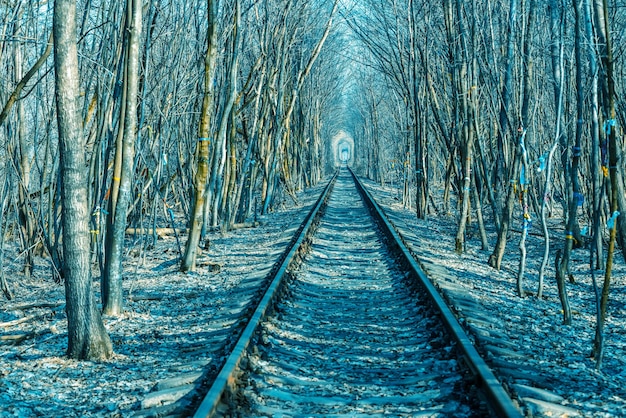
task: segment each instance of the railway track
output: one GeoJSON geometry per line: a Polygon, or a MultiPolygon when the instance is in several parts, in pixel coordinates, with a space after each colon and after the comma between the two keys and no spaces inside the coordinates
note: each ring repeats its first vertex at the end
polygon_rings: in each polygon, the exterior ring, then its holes
{"type": "Polygon", "coordinates": [[[374,203],[367,203],[367,192],[360,191],[348,170],[342,169],[333,187],[329,187],[286,256],[258,306],[197,410],[195,416],[367,416],[381,414],[396,416],[521,416],[496,379],[478,355],[454,317],[426,278],[374,203]]]}

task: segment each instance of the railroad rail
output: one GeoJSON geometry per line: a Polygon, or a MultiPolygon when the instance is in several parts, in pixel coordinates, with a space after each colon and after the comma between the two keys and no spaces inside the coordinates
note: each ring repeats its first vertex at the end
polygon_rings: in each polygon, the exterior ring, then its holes
{"type": "Polygon", "coordinates": [[[352,173],[344,168],[329,184],[293,241],[256,309],[195,412],[196,417],[221,415],[238,416],[271,416],[279,414],[310,416],[391,414],[395,416],[429,416],[433,415],[521,417],[521,413],[478,353],[446,304],[404,245],[382,211],[352,173]]]}

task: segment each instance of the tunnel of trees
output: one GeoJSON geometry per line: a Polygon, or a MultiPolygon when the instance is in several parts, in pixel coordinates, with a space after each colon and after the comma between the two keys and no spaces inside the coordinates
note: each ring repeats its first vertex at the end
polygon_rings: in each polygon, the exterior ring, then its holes
{"type": "MultiPolygon", "coordinates": [[[[433,216],[453,216],[458,226],[454,251],[464,252],[470,234],[486,252],[485,263],[498,270],[508,250],[521,252],[517,283],[519,297],[542,294],[544,275],[558,283],[565,325],[572,321],[566,293],[571,249],[584,245],[597,272],[598,348],[610,289],[612,262],[626,247],[625,195],[622,127],[626,113],[623,84],[626,5],[622,0],[492,0],[431,2],[423,0],[188,0],[55,0],[0,1],[0,265],[15,245],[26,278],[32,274],[33,257],[47,257],[53,281],[65,284],[71,330],[68,355],[78,358],[107,357],[112,351],[99,314],[119,315],[123,308],[123,261],[128,227],[138,231],[140,245],[149,248],[161,227],[181,230],[181,271],[195,270],[197,249],[210,229],[232,229],[249,221],[254,211],[271,212],[282,199],[296,198],[296,192],[319,183],[342,162],[348,162],[360,175],[396,188],[403,204],[421,219],[433,216]],[[525,288],[526,237],[532,227],[546,239],[538,290],[525,288]],[[558,215],[562,221],[559,236],[548,235],[547,218],[558,215]],[[101,284],[102,301],[91,295],[91,265],[101,284]],[[488,242],[484,217],[494,225],[497,239],[488,242]],[[556,269],[547,262],[556,251],[556,269]]],[[[4,298],[12,299],[12,278],[2,268],[0,283],[4,298]]]]}

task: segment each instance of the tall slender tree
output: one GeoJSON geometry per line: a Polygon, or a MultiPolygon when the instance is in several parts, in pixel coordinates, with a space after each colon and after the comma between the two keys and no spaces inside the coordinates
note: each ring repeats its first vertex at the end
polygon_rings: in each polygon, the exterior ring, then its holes
{"type": "Polygon", "coordinates": [[[203,87],[204,91],[198,133],[197,164],[194,182],[194,195],[189,234],[180,268],[184,272],[195,270],[199,242],[203,231],[207,190],[207,185],[209,174],[210,144],[212,139],[211,134],[211,124],[214,104],[215,86],[214,80],[216,69],[218,31],[217,33],[218,0],[206,0],[208,22],[207,47],[204,63],[204,80],[203,87]]]}
{"type": "Polygon", "coordinates": [[[136,138],[138,121],[137,108],[140,69],[139,62],[142,25],[142,2],[138,0],[126,0],[126,29],[127,36],[125,46],[124,86],[125,90],[123,96],[126,102],[122,108],[125,113],[123,119],[123,140],[118,144],[122,149],[117,155],[121,158],[120,185],[114,208],[111,212],[112,223],[106,236],[105,257],[105,267],[101,285],[102,291],[103,313],[108,315],[119,316],[122,312],[123,305],[122,262],[128,211],[132,197],[136,138]]]}
{"type": "Polygon", "coordinates": [[[515,52],[515,41],[517,36],[516,23],[518,11],[518,0],[509,0],[509,14],[507,48],[502,89],[497,136],[497,153],[495,173],[496,179],[495,184],[496,190],[506,190],[503,208],[500,217],[499,227],[496,244],[493,251],[488,260],[490,266],[499,270],[502,262],[508,238],[517,188],[517,180],[520,168],[520,158],[521,152],[518,141],[511,133],[512,127],[509,121],[511,103],[513,96],[513,75],[515,52]],[[513,158],[507,158],[505,151],[506,147],[513,149],[513,158]],[[507,138],[514,141],[512,148],[506,144],[507,138]],[[507,177],[511,180],[506,184],[507,177]]]}
{"type": "Polygon", "coordinates": [[[619,154],[617,141],[616,100],[615,93],[613,41],[609,23],[608,0],[596,0],[595,5],[595,20],[597,24],[596,31],[601,41],[600,50],[600,56],[604,72],[602,77],[603,91],[603,109],[605,138],[608,154],[607,158],[608,166],[604,166],[609,175],[610,189],[609,200],[611,219],[607,226],[609,230],[609,240],[604,278],[601,295],[600,318],[596,332],[594,351],[598,368],[601,368],[604,352],[604,325],[606,318],[610,289],[618,224],[617,216],[622,216],[619,211],[618,183],[622,181],[622,175],[617,166],[619,154]]]}

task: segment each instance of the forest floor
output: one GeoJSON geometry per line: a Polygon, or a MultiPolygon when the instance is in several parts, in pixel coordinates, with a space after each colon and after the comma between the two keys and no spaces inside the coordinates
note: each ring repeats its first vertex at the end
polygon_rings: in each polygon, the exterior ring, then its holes
{"type": "MultiPolygon", "coordinates": [[[[601,371],[597,371],[595,361],[591,356],[596,328],[596,307],[594,290],[589,263],[589,250],[582,248],[573,251],[570,267],[575,283],[567,282],[566,287],[572,312],[572,325],[563,326],[563,313],[555,278],[555,253],[563,244],[564,229],[562,219],[556,217],[548,219],[551,241],[549,261],[545,269],[543,297],[537,299],[538,279],[545,246],[539,220],[534,219],[526,241],[527,261],[524,279],[525,298],[517,297],[517,281],[520,258],[521,219],[513,222],[513,229],[518,229],[509,238],[506,253],[499,271],[488,266],[487,262],[496,240],[495,229],[488,213],[484,212],[490,247],[489,251],[482,251],[477,225],[468,226],[469,239],[464,253],[460,255],[454,252],[457,223],[453,216],[432,216],[426,221],[417,221],[414,214],[402,207],[395,191],[368,182],[371,192],[382,205],[396,227],[406,238],[407,242],[422,263],[437,267],[430,269],[443,273],[441,278],[433,273],[430,278],[443,288],[451,281],[455,293],[473,301],[482,312],[478,321],[471,321],[472,303],[457,307],[457,312],[474,334],[486,334],[486,341],[496,341],[502,337],[512,350],[495,350],[487,355],[489,365],[508,369],[495,372],[505,384],[528,377],[528,381],[547,390],[546,398],[564,407],[551,409],[550,405],[542,401],[522,402],[528,416],[545,416],[626,417],[626,293],[626,266],[621,252],[616,249],[610,289],[609,305],[605,327],[605,349],[601,371]],[[498,352],[511,354],[516,360],[498,358],[498,352]]],[[[604,279],[604,270],[595,270],[596,279],[600,286],[604,279]]],[[[521,393],[523,387],[512,385],[520,397],[532,397],[521,393]]]]}
{"type": "MultiPolygon", "coordinates": [[[[237,286],[251,271],[251,258],[262,264],[271,263],[304,216],[303,207],[310,207],[321,190],[322,185],[298,195],[298,203],[286,198],[280,210],[259,218],[260,227],[210,233],[210,248],[203,253],[204,264],[195,274],[178,273],[178,250],[174,237],[168,236],[158,240],[155,248],[143,252],[140,241],[129,247],[125,263],[125,286],[127,301],[122,318],[103,318],[114,345],[115,357],[105,362],[79,362],[65,358],[67,339],[63,286],[52,282],[48,260],[39,258],[33,278],[27,279],[20,274],[20,256],[14,252],[6,254],[5,270],[15,297],[12,301],[0,300],[0,417],[61,416],[88,416],[111,417],[130,416],[142,407],[142,403],[158,382],[192,369],[198,360],[180,348],[191,335],[198,334],[225,305],[237,286]]],[[[598,372],[590,355],[595,328],[595,304],[588,263],[588,251],[581,249],[574,253],[571,271],[577,283],[566,285],[574,316],[572,326],[563,326],[561,308],[554,280],[554,251],[563,243],[555,239],[547,269],[543,300],[531,295],[523,299],[516,296],[516,279],[519,260],[518,234],[512,234],[501,271],[487,267],[488,252],[481,251],[477,233],[468,243],[464,255],[454,253],[455,218],[450,216],[431,217],[426,221],[419,221],[398,203],[394,191],[368,183],[400,229],[419,237],[419,247],[428,249],[427,257],[455,272],[471,296],[499,321],[527,358],[527,364],[551,377],[549,389],[562,397],[562,403],[586,417],[626,416],[626,342],[626,270],[621,253],[617,253],[606,326],[606,348],[602,371],[598,372]]],[[[535,293],[540,260],[543,252],[543,239],[533,234],[539,231],[536,223],[527,243],[529,255],[525,281],[526,289],[535,293]]],[[[551,220],[553,236],[563,236],[558,220],[551,220]]],[[[492,246],[496,237],[491,229],[489,237],[492,246]]],[[[99,294],[97,280],[93,290],[99,294]]],[[[597,272],[601,282],[603,273],[597,272]]]]}

